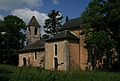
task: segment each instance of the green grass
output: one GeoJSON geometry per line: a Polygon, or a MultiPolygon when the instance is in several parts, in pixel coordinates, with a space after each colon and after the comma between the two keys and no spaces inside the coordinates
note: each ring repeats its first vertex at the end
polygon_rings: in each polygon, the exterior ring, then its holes
{"type": "Polygon", "coordinates": [[[51,71],[38,68],[28,67],[19,67],[8,65],[0,65],[0,81],[120,81],[120,73],[108,72],[88,72],[76,70],[68,71],[51,71]]]}

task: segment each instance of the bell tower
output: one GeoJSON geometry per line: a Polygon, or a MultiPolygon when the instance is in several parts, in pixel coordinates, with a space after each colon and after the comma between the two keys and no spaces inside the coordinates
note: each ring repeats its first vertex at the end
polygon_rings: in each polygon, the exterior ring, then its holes
{"type": "Polygon", "coordinates": [[[34,17],[36,16],[32,16],[32,17],[27,26],[27,45],[29,45],[37,41],[38,40],[40,40],[40,34],[41,36],[40,31],[40,26],[36,18],[34,17]]]}

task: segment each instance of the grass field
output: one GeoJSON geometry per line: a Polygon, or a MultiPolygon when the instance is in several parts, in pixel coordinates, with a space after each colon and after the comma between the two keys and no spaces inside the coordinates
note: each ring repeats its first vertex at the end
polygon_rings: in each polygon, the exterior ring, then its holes
{"type": "Polygon", "coordinates": [[[68,71],[51,71],[38,68],[28,67],[17,67],[9,65],[0,65],[0,81],[120,81],[120,73],[108,72],[85,72],[77,70],[75,71],[76,70],[68,71]]]}

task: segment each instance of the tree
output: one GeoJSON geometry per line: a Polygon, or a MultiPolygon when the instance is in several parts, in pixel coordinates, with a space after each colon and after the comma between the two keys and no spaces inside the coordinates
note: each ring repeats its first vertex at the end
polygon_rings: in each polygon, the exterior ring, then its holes
{"type": "Polygon", "coordinates": [[[45,20],[45,24],[44,29],[46,30],[44,30],[47,36],[45,37],[49,37],[49,36],[57,34],[59,29],[61,26],[63,16],[61,15],[59,11],[52,10],[52,12],[50,14],[49,12],[47,16],[49,17],[49,18],[45,20]]]}
{"type": "MultiPolygon", "coordinates": [[[[93,64],[93,69],[96,69],[96,66],[97,60],[101,60],[99,61],[102,62],[101,58],[102,60],[103,56],[107,56],[110,55],[111,50],[114,46],[114,42],[108,34],[109,33],[107,33],[104,31],[100,31],[98,32],[89,32],[88,36],[87,34],[86,37],[86,41],[87,47],[90,53],[89,56],[89,60],[87,61],[91,62],[92,66],[93,64]]],[[[101,68],[100,64],[98,67],[100,69],[109,69],[107,67],[109,66],[103,65],[104,68],[101,68]]],[[[107,61],[106,64],[109,65],[109,61],[107,61]]]]}
{"type": "Polygon", "coordinates": [[[4,21],[2,21],[0,29],[2,34],[2,40],[3,38],[2,42],[1,46],[2,45],[0,56],[1,55],[2,60],[1,62],[12,64],[16,64],[17,60],[18,60],[17,57],[17,50],[18,50],[24,46],[25,37],[25,33],[24,35],[23,32],[26,28],[24,21],[16,16],[9,15],[8,17],[7,15],[4,19],[4,21]]]}
{"type": "MultiPolygon", "coordinates": [[[[100,50],[104,50],[103,49],[105,50],[102,52],[102,51],[99,52],[103,53],[106,51],[107,51],[107,57],[111,58],[111,56],[110,52],[113,48],[117,49],[117,51],[120,55],[120,41],[119,43],[120,39],[120,23],[119,25],[120,19],[120,0],[95,0],[91,1],[85,11],[81,16],[82,27],[83,31],[86,35],[86,42],[90,44],[87,44],[88,49],[91,49],[91,47],[89,47],[94,45],[93,50],[96,47],[102,46],[102,49],[101,47],[96,51],[100,50]],[[102,38],[101,40],[101,35],[103,35],[102,38]],[[109,36],[109,40],[107,40],[108,38],[109,36]],[[104,42],[104,46],[103,44],[104,42]],[[108,49],[106,50],[104,49],[108,49]],[[105,40],[102,40],[103,39],[105,40]]],[[[99,54],[98,52],[97,54],[99,54]]]]}

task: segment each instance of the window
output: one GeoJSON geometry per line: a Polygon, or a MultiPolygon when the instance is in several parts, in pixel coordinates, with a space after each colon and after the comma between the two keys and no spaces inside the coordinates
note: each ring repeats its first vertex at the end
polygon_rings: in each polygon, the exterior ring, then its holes
{"type": "Polygon", "coordinates": [[[35,61],[37,58],[37,53],[35,51],[35,61]]]}
{"type": "Polygon", "coordinates": [[[37,35],[37,28],[35,28],[34,31],[34,35],[37,35]]]}
{"type": "Polygon", "coordinates": [[[31,31],[29,26],[28,31],[29,29],[29,35],[31,35],[31,31]]]}
{"type": "Polygon", "coordinates": [[[57,56],[57,45],[55,43],[55,56],[57,56]]]}

